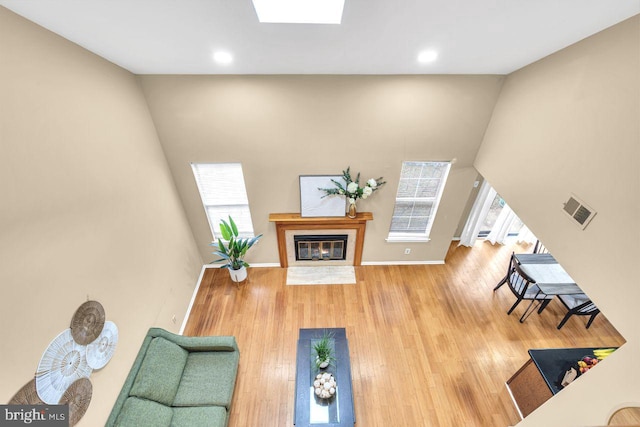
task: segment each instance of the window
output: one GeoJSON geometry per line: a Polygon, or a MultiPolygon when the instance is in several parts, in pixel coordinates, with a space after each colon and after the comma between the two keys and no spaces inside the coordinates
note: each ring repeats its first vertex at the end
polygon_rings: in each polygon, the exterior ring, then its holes
{"type": "Polygon", "coordinates": [[[408,161],[403,163],[389,235],[387,241],[424,241],[428,239],[438,206],[450,168],[450,162],[416,162],[408,161]]]}
{"type": "Polygon", "coordinates": [[[214,239],[218,238],[220,219],[228,220],[230,215],[236,224],[241,237],[254,237],[254,233],[241,163],[192,163],[191,165],[214,239]]]}
{"type": "MultiPolygon", "coordinates": [[[[493,200],[486,217],[482,223],[477,237],[483,238],[488,236],[495,225],[500,213],[505,207],[506,203],[502,197],[498,194],[496,194],[493,200]]],[[[510,236],[514,236],[518,234],[523,225],[522,221],[517,217],[515,217],[509,228],[508,235],[510,236]]]]}

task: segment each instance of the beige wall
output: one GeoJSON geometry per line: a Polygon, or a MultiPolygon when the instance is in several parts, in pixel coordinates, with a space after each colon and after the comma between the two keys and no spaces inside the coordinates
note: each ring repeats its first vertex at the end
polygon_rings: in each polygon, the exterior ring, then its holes
{"type": "Polygon", "coordinates": [[[173,183],[139,84],[133,75],[0,7],[0,227],[0,320],[3,344],[0,353],[0,402],[6,403],[18,389],[32,378],[42,354],[52,339],[67,327],[76,308],[88,298],[99,301],[105,308],[107,318],[119,326],[120,340],[113,359],[103,369],[92,373],[93,397],[89,409],[79,425],[96,426],[104,423],[140,345],[143,335],[151,325],[177,331],[184,316],[202,263],[173,183]],[[178,317],[175,324],[170,321],[173,314],[178,317]]]}
{"type": "Polygon", "coordinates": [[[242,162],[255,231],[266,235],[247,257],[250,263],[278,263],[275,226],[267,221],[270,212],[299,212],[299,174],[338,174],[349,165],[355,172],[360,171],[365,179],[382,176],[389,183],[369,199],[359,202],[359,210],[373,212],[375,220],[368,225],[363,256],[363,262],[443,261],[477,174],[472,164],[504,78],[497,76],[142,76],[141,81],[163,146],[203,259],[211,260],[211,235],[190,167],[189,162],[242,162]],[[429,242],[420,244],[386,243],[402,160],[450,160],[456,157],[429,242]],[[405,246],[412,248],[411,256],[403,255],[405,246]]]}
{"type": "Polygon", "coordinates": [[[597,369],[558,395],[519,425],[526,426],[603,425],[614,409],[628,402],[640,403],[640,371],[636,368],[640,357],[640,334],[638,311],[640,292],[636,267],[640,258],[638,212],[640,208],[640,175],[638,165],[640,157],[640,18],[637,16],[510,75],[505,83],[475,164],[479,172],[489,181],[530,228],[544,243],[626,338],[628,343],[597,369]],[[599,213],[583,232],[563,215],[562,206],[573,192],[599,213]]]}

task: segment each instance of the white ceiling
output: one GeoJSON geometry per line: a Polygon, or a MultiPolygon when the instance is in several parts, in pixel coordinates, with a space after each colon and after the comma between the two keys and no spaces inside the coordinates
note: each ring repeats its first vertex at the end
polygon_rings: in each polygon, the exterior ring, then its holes
{"type": "Polygon", "coordinates": [[[1,5],[130,71],[139,74],[507,74],[640,12],[640,0],[345,0],[342,25],[278,24],[259,24],[251,0],[0,0],[1,5]],[[234,63],[224,66],[213,63],[212,52],[221,48],[234,55],[234,63]],[[424,49],[439,50],[439,60],[429,64],[419,64],[415,57],[424,49]]]}

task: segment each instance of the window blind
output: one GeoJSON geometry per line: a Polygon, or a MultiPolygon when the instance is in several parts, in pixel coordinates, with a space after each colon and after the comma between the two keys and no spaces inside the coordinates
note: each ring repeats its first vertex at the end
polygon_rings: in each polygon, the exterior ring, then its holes
{"type": "Polygon", "coordinates": [[[254,233],[242,167],[240,163],[191,163],[192,169],[214,240],[219,237],[219,224],[222,219],[228,222],[228,216],[232,217],[238,228],[239,234],[243,237],[253,237],[254,233]]]}

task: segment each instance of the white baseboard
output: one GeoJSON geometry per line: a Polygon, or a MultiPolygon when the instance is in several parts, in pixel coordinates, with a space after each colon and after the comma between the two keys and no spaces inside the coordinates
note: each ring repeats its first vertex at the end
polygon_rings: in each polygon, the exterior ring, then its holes
{"type": "Polygon", "coordinates": [[[435,260],[431,261],[380,261],[362,262],[362,266],[373,265],[441,265],[445,264],[445,260],[435,260]]]}
{"type": "MultiPolygon", "coordinates": [[[[432,260],[428,261],[376,261],[362,262],[361,266],[372,265],[441,265],[445,264],[445,260],[432,260]]],[[[280,263],[255,263],[251,264],[251,268],[269,268],[280,267],[280,263]]],[[[207,264],[203,266],[203,269],[210,268],[219,268],[218,265],[207,264]]]]}
{"type": "Polygon", "coordinates": [[[191,311],[201,283],[206,268],[213,267],[209,264],[205,264],[202,268],[196,284],[195,289],[193,293],[186,313],[179,331],[179,335],[183,335],[186,324],[190,316],[191,311]]]}
{"type": "Polygon", "coordinates": [[[505,385],[509,393],[511,399],[514,405],[517,410],[518,414],[523,421],[524,417],[514,396],[511,389],[510,388],[508,383],[505,383],[505,385]]]}
{"type": "MultiPolygon", "coordinates": [[[[250,268],[257,267],[257,268],[266,267],[280,267],[280,263],[278,262],[260,262],[255,264],[251,264],[250,268]]],[[[220,268],[220,264],[206,264],[201,267],[205,268],[220,268]]]]}
{"type": "MultiPolygon", "coordinates": [[[[372,265],[440,265],[445,264],[445,260],[434,260],[430,261],[378,261],[362,262],[361,266],[372,265]]],[[[280,263],[261,263],[259,264],[251,264],[251,267],[280,267],[280,263]]]]}
{"type": "MultiPolygon", "coordinates": [[[[280,267],[280,263],[252,263],[251,265],[250,263],[250,268],[254,268],[254,267],[258,268],[271,267],[280,267]]],[[[206,264],[202,267],[207,268],[220,268],[220,264],[206,264]]]]}

